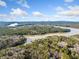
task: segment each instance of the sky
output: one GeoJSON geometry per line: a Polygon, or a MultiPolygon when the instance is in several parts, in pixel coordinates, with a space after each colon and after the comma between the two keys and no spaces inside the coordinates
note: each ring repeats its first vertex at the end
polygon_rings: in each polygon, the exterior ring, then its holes
{"type": "Polygon", "coordinates": [[[79,21],[79,0],[0,0],[0,21],[79,21]]]}

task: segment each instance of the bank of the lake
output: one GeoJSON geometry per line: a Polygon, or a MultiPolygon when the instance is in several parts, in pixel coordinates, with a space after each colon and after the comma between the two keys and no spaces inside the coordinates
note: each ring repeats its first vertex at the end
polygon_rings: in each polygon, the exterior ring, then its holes
{"type": "Polygon", "coordinates": [[[70,29],[71,31],[70,32],[62,33],[50,33],[42,35],[24,35],[27,39],[27,43],[31,43],[32,41],[40,39],[45,38],[49,36],[56,36],[54,35],[59,36],[64,36],[69,37],[70,36],[79,34],[79,29],[77,28],[66,27],[54,26],[57,27],[66,29],[70,29]]]}

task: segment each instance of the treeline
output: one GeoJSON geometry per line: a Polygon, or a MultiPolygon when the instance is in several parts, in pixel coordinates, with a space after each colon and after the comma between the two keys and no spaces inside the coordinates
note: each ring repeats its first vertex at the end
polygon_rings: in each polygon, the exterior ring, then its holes
{"type": "Polygon", "coordinates": [[[20,35],[16,35],[12,36],[1,36],[0,39],[0,50],[11,47],[13,47],[26,43],[27,40],[24,36],[20,35]]]}
{"type": "Polygon", "coordinates": [[[52,26],[29,26],[31,27],[28,26],[26,27],[22,27],[10,28],[0,28],[0,35],[16,35],[14,34],[19,35],[37,35],[38,34],[39,35],[48,33],[52,33],[65,32],[70,32],[70,29],[68,29],[56,28],[52,26]]]}
{"type": "Polygon", "coordinates": [[[34,42],[33,42],[30,44],[23,45],[15,47],[8,48],[0,51],[0,59],[79,59],[79,40],[76,39],[79,39],[78,37],[74,38],[74,36],[70,37],[58,36],[53,36],[51,37],[51,36],[44,39],[37,40],[34,42]]]}

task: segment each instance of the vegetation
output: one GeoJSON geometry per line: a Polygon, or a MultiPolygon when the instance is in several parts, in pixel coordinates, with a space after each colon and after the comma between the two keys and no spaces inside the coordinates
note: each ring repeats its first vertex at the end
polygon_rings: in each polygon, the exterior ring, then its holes
{"type": "Polygon", "coordinates": [[[1,36],[0,39],[0,50],[6,48],[10,47],[14,47],[18,45],[20,45],[26,42],[27,39],[23,37],[25,36],[19,35],[15,35],[13,36],[1,36]]]}
{"type": "Polygon", "coordinates": [[[37,40],[31,43],[25,45],[21,45],[14,47],[7,48],[2,50],[0,50],[0,59],[79,59],[79,40],[77,40],[78,36],[77,38],[75,36],[75,39],[73,36],[69,37],[59,36],[50,36],[52,37],[48,37],[44,39],[37,40]]]}
{"type": "Polygon", "coordinates": [[[26,26],[22,27],[13,27],[15,28],[9,27],[1,27],[0,30],[0,35],[37,35],[38,34],[39,35],[48,33],[52,33],[65,32],[70,32],[70,29],[68,29],[56,28],[52,26],[46,26],[40,25],[42,26],[30,26],[24,27],[26,26]]]}
{"type": "MultiPolygon", "coordinates": [[[[61,32],[59,33],[66,32],[70,32],[70,29],[66,29],[58,28],[52,26],[52,21],[51,23],[49,22],[48,24],[43,22],[41,23],[35,22],[37,23],[31,23],[27,26],[24,26],[28,24],[24,23],[23,22],[23,27],[22,24],[16,27],[0,27],[0,59],[79,59],[79,35],[75,35],[70,37],[60,36],[51,36],[41,39],[36,40],[31,43],[28,43],[27,45],[27,38],[26,38],[22,35],[40,35],[48,33],[56,33],[61,32]],[[43,25],[38,25],[41,24],[43,25]]],[[[64,25],[62,25],[63,23],[60,22],[60,24],[61,26],[73,27],[73,25],[71,26],[71,25],[67,23],[65,24],[64,22],[64,25]]],[[[55,25],[60,25],[57,23],[55,23],[55,25]]],[[[9,26],[9,23],[6,23],[6,25],[8,24],[9,26]]]]}

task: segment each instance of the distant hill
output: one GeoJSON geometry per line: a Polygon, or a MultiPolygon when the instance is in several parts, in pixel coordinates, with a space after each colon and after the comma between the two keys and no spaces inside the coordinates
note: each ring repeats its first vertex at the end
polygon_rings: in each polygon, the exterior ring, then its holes
{"type": "Polygon", "coordinates": [[[70,25],[75,24],[73,25],[79,24],[79,22],[75,22],[65,21],[43,21],[39,22],[0,22],[0,27],[5,27],[11,24],[17,23],[18,25],[18,26],[31,25],[70,25]]]}

